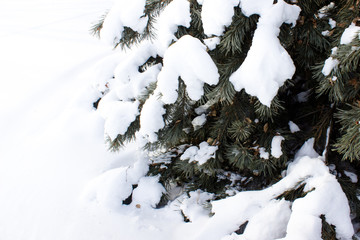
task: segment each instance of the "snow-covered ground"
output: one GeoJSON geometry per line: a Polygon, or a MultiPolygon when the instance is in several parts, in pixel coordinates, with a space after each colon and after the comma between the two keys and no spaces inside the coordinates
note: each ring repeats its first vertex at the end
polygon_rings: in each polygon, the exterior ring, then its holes
{"type": "Polygon", "coordinates": [[[82,203],[80,196],[85,186],[89,181],[108,169],[118,166],[134,157],[135,147],[129,146],[126,152],[116,154],[108,152],[104,143],[102,118],[93,110],[92,104],[98,97],[96,92],[92,90],[90,71],[99,60],[112,54],[112,48],[103,44],[89,34],[90,27],[113,3],[108,0],[0,0],[0,174],[0,240],[60,240],[141,239],[128,237],[137,229],[130,224],[124,225],[125,221],[133,221],[133,226],[137,224],[136,219],[125,219],[106,211],[86,209],[82,203]]]}

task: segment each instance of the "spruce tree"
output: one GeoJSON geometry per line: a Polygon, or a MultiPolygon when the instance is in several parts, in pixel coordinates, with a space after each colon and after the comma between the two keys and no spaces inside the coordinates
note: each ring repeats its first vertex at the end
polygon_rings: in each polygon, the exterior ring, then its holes
{"type": "MultiPolygon", "coordinates": [[[[120,1],[93,29],[94,33],[113,45],[121,56],[113,77],[100,88],[103,96],[99,100],[98,110],[105,118],[105,131],[110,150],[117,151],[134,139],[142,139],[149,158],[148,176],[159,176],[159,181],[169,192],[177,186],[189,194],[198,190],[214,194],[212,200],[224,199],[238,192],[267,189],[282,179],[289,164],[297,157],[296,153],[305,142],[310,143],[337,179],[347,197],[355,224],[359,216],[358,184],[352,177],[351,172],[357,174],[360,157],[360,73],[359,2],[354,0],[335,1],[323,0],[168,0],[137,0],[130,3],[120,1]]],[[[299,180],[297,184],[272,198],[292,202],[314,191],[305,187],[306,181],[299,180]]],[[[322,239],[342,238],[337,228],[324,212],[319,218],[322,223],[322,239]]],[[[165,193],[157,208],[170,204],[175,197],[165,193]]],[[[240,225],[238,234],[243,232],[240,225]]]]}

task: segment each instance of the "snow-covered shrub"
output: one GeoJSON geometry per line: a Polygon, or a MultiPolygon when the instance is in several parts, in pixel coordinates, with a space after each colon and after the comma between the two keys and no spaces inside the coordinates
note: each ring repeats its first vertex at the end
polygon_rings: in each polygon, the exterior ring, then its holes
{"type": "Polygon", "coordinates": [[[117,66],[113,68],[113,75],[94,84],[102,94],[97,110],[105,120],[105,134],[111,150],[117,150],[135,138],[150,156],[145,161],[148,169],[132,180],[124,178],[127,168],[114,170],[98,179],[88,193],[89,198],[107,202],[106,190],[117,192],[117,208],[123,207],[125,200],[149,207],[174,206],[174,202],[181,201],[178,209],[189,223],[182,228],[189,239],[319,239],[328,236],[351,240],[353,233],[347,196],[351,201],[352,211],[355,217],[359,201],[356,196],[357,183],[346,183],[340,172],[352,167],[350,163],[339,165],[340,158],[357,161],[359,156],[359,80],[358,61],[360,57],[358,44],[359,40],[356,23],[358,6],[351,1],[336,3],[323,0],[276,1],[264,0],[134,0],[130,3],[118,0],[103,22],[96,25],[96,29],[103,40],[115,46],[118,53],[117,66]],[[97,182],[105,182],[117,181],[118,187],[96,188],[97,182]],[[328,163],[333,163],[339,172],[329,173],[328,163]],[[344,193],[336,177],[340,178],[343,188],[349,190],[344,193]],[[300,146],[313,136],[304,146],[298,153],[300,146]],[[150,188],[152,194],[144,194],[150,188]]]}

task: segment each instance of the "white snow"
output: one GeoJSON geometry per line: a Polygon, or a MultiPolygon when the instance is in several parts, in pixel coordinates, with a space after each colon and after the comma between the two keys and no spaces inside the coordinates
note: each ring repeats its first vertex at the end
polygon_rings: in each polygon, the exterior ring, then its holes
{"type": "MultiPolygon", "coordinates": [[[[215,214],[207,219],[202,219],[194,223],[182,226],[178,229],[183,235],[175,240],[185,239],[199,239],[216,240],[243,239],[321,239],[321,220],[320,215],[325,215],[326,221],[336,227],[337,234],[337,238],[350,240],[354,232],[349,214],[350,212],[346,197],[335,177],[329,171],[322,158],[318,157],[311,158],[300,154],[289,166],[286,176],[280,181],[269,188],[258,191],[251,191],[239,192],[234,196],[224,199],[212,202],[212,212],[215,214]],[[283,199],[276,200],[277,196],[286,191],[299,185],[301,183],[305,183],[305,191],[309,192],[305,197],[296,199],[293,203],[290,210],[290,203],[283,199]],[[234,233],[245,221],[249,221],[244,233],[240,235],[234,233]]],[[[311,148],[306,143],[300,152],[305,153],[311,148]]]]}
{"type": "Polygon", "coordinates": [[[159,177],[144,177],[139,180],[139,182],[137,188],[133,191],[132,200],[132,204],[136,206],[135,207],[139,208],[156,207],[156,204],[158,204],[161,198],[163,193],[165,193],[165,189],[164,188],[159,182],[159,177]]]}
{"type": "Polygon", "coordinates": [[[179,76],[183,80],[186,85],[186,90],[189,96],[193,100],[199,100],[204,92],[203,87],[204,83],[211,85],[217,84],[218,82],[219,76],[216,65],[206,51],[206,46],[201,43],[200,40],[189,35],[185,35],[172,45],[168,49],[165,53],[163,63],[164,61],[164,66],[158,76],[157,88],[162,95],[162,101],[167,104],[170,104],[175,102],[178,96],[177,91],[179,83],[179,76]]]}
{"type": "Polygon", "coordinates": [[[105,135],[108,136],[113,140],[117,137],[118,134],[124,134],[127,130],[129,126],[136,118],[139,114],[138,108],[139,102],[137,101],[133,102],[113,101],[107,102],[103,100],[108,100],[111,95],[112,94],[108,94],[105,99],[101,99],[99,106],[99,112],[105,120],[105,125],[104,127],[105,135]]]}
{"type": "Polygon", "coordinates": [[[329,36],[330,35],[330,31],[328,30],[324,30],[326,31],[322,31],[321,34],[324,36],[329,36]]]}
{"type": "Polygon", "coordinates": [[[269,159],[269,154],[270,153],[266,152],[266,149],[262,147],[260,149],[259,147],[260,158],[267,159],[269,159]]]}
{"type": "Polygon", "coordinates": [[[329,24],[331,28],[332,29],[336,27],[336,21],[330,18],[329,19],[329,24]]]}
{"type": "Polygon", "coordinates": [[[195,130],[196,130],[202,127],[206,122],[206,115],[204,114],[201,115],[196,117],[192,120],[192,124],[195,130]]]}
{"type": "Polygon", "coordinates": [[[120,210],[122,206],[122,201],[126,199],[131,195],[132,191],[132,185],[139,183],[140,185],[141,179],[140,178],[145,175],[148,169],[146,162],[144,164],[143,159],[139,159],[132,167],[125,167],[116,168],[109,170],[105,172],[88,183],[83,192],[81,196],[82,201],[86,204],[88,202],[100,205],[100,206],[113,211],[116,210],[120,210]]]}
{"type": "Polygon", "coordinates": [[[216,47],[220,42],[220,38],[218,37],[214,37],[205,39],[204,40],[205,45],[210,49],[208,50],[214,50],[216,47]]]}
{"type": "Polygon", "coordinates": [[[178,26],[190,27],[190,23],[191,19],[190,14],[190,5],[189,1],[185,0],[173,0],[164,10],[161,14],[157,20],[154,27],[157,31],[156,43],[154,41],[154,46],[159,56],[164,56],[164,53],[171,43],[173,41],[178,39],[173,35],[177,30],[178,26]]]}
{"type": "Polygon", "coordinates": [[[324,76],[328,76],[331,72],[332,70],[338,66],[339,62],[336,58],[330,57],[327,59],[326,60],[324,66],[322,70],[322,72],[324,76]]]}
{"type": "Polygon", "coordinates": [[[356,174],[352,172],[348,171],[344,171],[344,174],[348,177],[349,177],[352,183],[356,183],[358,182],[358,178],[356,174]]]}
{"type": "MultiPolygon", "coordinates": [[[[155,209],[165,189],[158,182],[158,176],[145,176],[149,162],[145,152],[139,150],[144,143],[140,136],[138,142],[126,145],[119,153],[109,153],[104,143],[104,124],[109,135],[124,131],[129,116],[136,117],[138,103],[131,98],[139,94],[150,83],[156,80],[161,69],[159,65],[151,66],[141,73],[130,64],[144,63],[149,56],[164,53],[166,48],[174,38],[175,27],[188,16],[189,1],[183,0],[174,0],[166,18],[168,24],[166,30],[169,35],[163,38],[164,42],[158,45],[147,42],[136,50],[140,52],[139,59],[131,58],[132,52],[113,52],[111,48],[88,36],[89,23],[96,20],[112,3],[106,0],[16,0],[8,1],[0,0],[0,26],[2,30],[0,41],[0,61],[2,68],[0,72],[0,111],[2,115],[0,130],[0,240],[115,240],[120,239],[173,240],[194,239],[198,240],[241,239],[272,239],[284,237],[288,239],[316,239],[321,228],[318,216],[324,214],[328,222],[336,227],[338,239],[350,239],[353,233],[347,200],[334,176],[330,174],[322,159],[313,149],[313,139],[307,141],[289,166],[286,176],[276,184],[262,191],[244,191],[226,199],[213,201],[213,195],[205,192],[196,191],[180,196],[169,205],[160,209],[155,209]],[[291,209],[288,201],[275,199],[281,194],[300,183],[306,184],[305,190],[314,190],[304,197],[296,200],[291,209]],[[242,236],[234,233],[245,220],[250,222],[242,236]],[[122,119],[121,111],[130,113],[122,120],[124,125],[120,128],[111,117],[122,119]],[[103,92],[107,93],[96,112],[92,104],[101,97],[103,92]],[[129,59],[129,72],[124,71],[116,65],[129,59]],[[181,209],[192,222],[184,224],[181,209]],[[128,206],[121,203],[131,195],[132,201],[128,206]],[[210,202],[215,215],[210,216],[210,202]],[[112,106],[119,111],[109,111],[112,106]],[[303,229],[309,229],[308,234],[303,229]]],[[[156,140],[156,132],[163,123],[164,104],[157,90],[142,108],[145,118],[141,120],[142,133],[156,140]]],[[[216,154],[216,147],[203,142],[190,156],[200,164],[216,154]]],[[[208,104],[199,109],[198,115],[206,113],[208,104]]],[[[182,189],[178,190],[175,196],[182,194],[182,189]]]]}
{"type": "Polygon", "coordinates": [[[276,95],[278,90],[288,78],[290,80],[295,72],[295,67],[291,58],[284,48],[282,47],[278,38],[280,26],[284,23],[295,24],[301,9],[297,6],[288,4],[281,0],[274,4],[272,0],[261,0],[257,1],[247,0],[242,0],[240,5],[245,15],[249,16],[253,14],[259,14],[260,16],[254,35],[252,45],[248,53],[246,58],[238,70],[231,75],[230,80],[237,92],[243,89],[249,94],[257,97],[263,105],[270,106],[272,100],[276,95]]]}
{"type": "Polygon", "coordinates": [[[141,126],[140,131],[150,142],[155,142],[157,139],[157,131],[164,126],[164,121],[162,117],[165,113],[164,105],[173,103],[177,100],[178,96],[179,76],[185,82],[188,95],[192,100],[199,100],[204,93],[203,87],[204,83],[212,85],[218,83],[219,74],[216,66],[206,51],[206,46],[204,45],[197,39],[186,34],[166,50],[163,61],[164,65],[159,74],[158,75],[157,88],[153,94],[145,103],[140,115],[140,122],[141,126]]]}
{"type": "Polygon", "coordinates": [[[320,9],[318,14],[319,18],[324,18],[322,17],[326,16],[327,12],[333,8],[335,7],[335,3],[333,2],[331,2],[331,3],[325,6],[320,9]]]}
{"type": "Polygon", "coordinates": [[[155,142],[157,140],[157,136],[156,132],[165,126],[165,124],[162,116],[165,114],[164,103],[160,100],[159,99],[159,94],[160,93],[156,92],[154,94],[150,96],[148,100],[145,103],[142,109],[140,117],[140,124],[141,126],[140,133],[145,137],[151,142],[155,142]]]}
{"type": "Polygon", "coordinates": [[[300,129],[294,122],[290,121],[289,122],[288,124],[291,132],[292,133],[294,133],[300,131],[300,129]]]}
{"type": "Polygon", "coordinates": [[[359,37],[359,35],[360,27],[356,26],[353,22],[348,28],[346,28],[342,35],[340,40],[340,44],[349,44],[354,38],[359,37]]]}
{"type": "Polygon", "coordinates": [[[106,16],[101,33],[101,38],[106,42],[112,45],[117,43],[122,37],[124,27],[128,27],[139,33],[143,32],[147,23],[148,17],[144,17],[145,0],[134,0],[130,1],[122,0],[114,0],[114,5],[106,16]]]}
{"type": "Polygon", "coordinates": [[[194,146],[190,147],[181,155],[180,159],[183,160],[189,160],[189,162],[196,162],[200,165],[204,164],[205,163],[211,158],[215,158],[215,155],[218,148],[217,146],[210,146],[207,142],[203,142],[199,144],[199,147],[194,146]]]}
{"type": "Polygon", "coordinates": [[[203,24],[204,32],[208,37],[213,35],[220,36],[224,33],[225,28],[231,24],[234,13],[234,7],[239,5],[239,0],[229,0],[225,1],[221,0],[202,0],[202,7],[201,16],[203,24]]]}
{"type": "Polygon", "coordinates": [[[199,191],[195,191],[189,192],[189,197],[187,196],[183,196],[185,197],[178,199],[181,203],[180,208],[184,214],[191,222],[195,222],[208,217],[210,213],[210,210],[204,208],[204,206],[207,202],[208,201],[213,199],[214,195],[214,194],[209,193],[198,190],[199,191]]]}
{"type": "Polygon", "coordinates": [[[284,139],[285,141],[284,137],[280,136],[274,136],[271,143],[271,155],[276,158],[279,158],[283,153],[282,154],[281,144],[284,139]]]}

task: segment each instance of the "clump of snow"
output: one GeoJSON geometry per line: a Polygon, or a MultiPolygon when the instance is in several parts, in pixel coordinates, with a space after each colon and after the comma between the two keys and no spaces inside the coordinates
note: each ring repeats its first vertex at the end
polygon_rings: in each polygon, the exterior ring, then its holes
{"type": "Polygon", "coordinates": [[[313,149],[315,140],[314,138],[311,138],[305,142],[301,148],[295,155],[295,159],[302,158],[300,157],[308,156],[312,158],[316,158],[319,157],[319,154],[313,149]]]}
{"type": "Polygon", "coordinates": [[[212,104],[212,101],[208,101],[207,103],[196,108],[195,111],[196,114],[200,115],[208,111],[208,110],[212,104]]]}
{"type": "Polygon", "coordinates": [[[116,0],[114,5],[110,11],[105,18],[101,32],[101,38],[108,43],[113,45],[117,43],[121,39],[124,27],[128,27],[140,33],[143,32],[147,23],[148,17],[144,17],[145,0],[134,0],[130,1],[122,0],[116,0]]]}
{"type": "Polygon", "coordinates": [[[199,100],[204,92],[203,87],[204,83],[212,85],[218,83],[219,75],[216,65],[206,51],[206,46],[201,43],[200,40],[189,35],[185,35],[179,39],[176,43],[169,47],[164,56],[164,66],[158,76],[158,84],[157,88],[162,95],[162,101],[167,104],[174,103],[177,99],[178,96],[177,91],[179,83],[179,76],[183,80],[186,85],[186,89],[189,96],[192,100],[199,100]]]}
{"type": "Polygon", "coordinates": [[[253,14],[259,14],[260,16],[258,24],[254,34],[252,45],[245,60],[238,70],[230,76],[230,81],[234,86],[236,91],[241,91],[243,88],[249,94],[257,97],[263,105],[270,106],[272,100],[276,95],[278,90],[288,78],[290,80],[295,72],[295,67],[291,58],[284,48],[282,47],[278,38],[280,27],[283,23],[295,24],[300,12],[300,8],[298,6],[285,3],[283,0],[279,0],[276,4],[269,0],[261,0],[257,1],[249,0],[242,0],[240,5],[245,15],[249,16],[253,14]]]}
{"type": "Polygon", "coordinates": [[[209,201],[213,199],[214,195],[214,194],[209,193],[201,191],[202,190],[199,190],[195,191],[189,192],[189,196],[185,196],[181,199],[178,200],[181,202],[180,208],[185,216],[192,222],[196,222],[200,219],[209,217],[210,211],[210,210],[205,208],[205,206],[209,201]]]}
{"type": "Polygon", "coordinates": [[[132,166],[125,167],[127,166],[111,169],[107,171],[90,181],[84,189],[82,195],[81,193],[81,198],[84,203],[92,203],[103,207],[109,209],[115,210],[119,210],[122,205],[122,201],[129,197],[132,192],[132,185],[137,184],[142,177],[146,174],[148,170],[148,166],[146,160],[143,156],[139,156],[134,162],[132,166]]]}
{"type": "Polygon", "coordinates": [[[108,93],[100,103],[98,108],[99,112],[105,120],[105,126],[104,124],[105,134],[113,140],[117,137],[118,134],[124,134],[127,130],[129,126],[136,118],[139,114],[138,107],[140,102],[136,101],[134,102],[112,101],[105,101],[110,99],[112,95],[108,93]]]}
{"type": "Polygon", "coordinates": [[[205,39],[204,40],[205,45],[210,49],[208,50],[214,50],[216,47],[220,42],[220,38],[218,37],[214,37],[205,39]]]}
{"type": "Polygon", "coordinates": [[[210,146],[207,142],[203,142],[199,144],[199,148],[195,146],[190,147],[181,155],[180,159],[183,160],[189,160],[189,162],[198,162],[199,166],[205,163],[211,158],[215,158],[215,154],[218,147],[216,146],[210,146]]]}
{"type": "Polygon", "coordinates": [[[155,176],[157,177],[143,177],[139,180],[137,188],[134,189],[132,197],[132,205],[136,206],[137,208],[156,207],[165,191],[164,187],[159,183],[159,176],[155,176]]]}
{"type": "Polygon", "coordinates": [[[207,115],[203,114],[199,116],[198,116],[192,120],[192,124],[195,130],[196,130],[202,127],[206,122],[206,116],[207,115]]]}
{"type": "Polygon", "coordinates": [[[239,0],[230,0],[226,1],[220,0],[203,0],[202,5],[201,18],[203,23],[204,33],[208,36],[217,35],[215,36],[220,36],[224,33],[225,28],[231,24],[234,13],[234,7],[239,5],[239,0]]]}
{"type": "Polygon", "coordinates": [[[328,21],[331,28],[332,29],[336,27],[336,21],[330,18],[329,17],[329,21],[328,21]]]}
{"type": "Polygon", "coordinates": [[[349,44],[354,38],[359,37],[359,35],[360,27],[355,25],[353,22],[348,28],[346,28],[342,35],[340,40],[340,44],[349,44]]]}
{"type": "Polygon", "coordinates": [[[328,57],[330,58],[326,59],[325,63],[323,67],[322,72],[324,76],[328,76],[334,68],[338,66],[339,62],[340,61],[332,57],[328,57]]]}
{"type": "Polygon", "coordinates": [[[309,90],[301,92],[296,95],[296,100],[301,103],[303,102],[307,102],[309,97],[311,93],[311,90],[309,90]]]}
{"type": "Polygon", "coordinates": [[[190,15],[190,2],[186,0],[173,0],[163,11],[160,15],[155,24],[154,27],[156,30],[156,41],[153,43],[157,53],[159,56],[163,56],[167,48],[168,48],[172,41],[176,41],[177,39],[174,34],[177,30],[179,26],[190,27],[191,18],[190,15]]]}
{"type": "Polygon", "coordinates": [[[293,121],[289,121],[289,123],[288,123],[291,133],[294,133],[300,131],[300,127],[299,129],[298,125],[296,125],[293,121]]]}
{"type": "Polygon", "coordinates": [[[348,177],[349,177],[352,183],[356,183],[358,182],[358,178],[356,174],[352,172],[348,171],[344,171],[344,174],[348,177]]]}
{"type": "Polygon", "coordinates": [[[279,158],[283,153],[282,154],[281,144],[284,139],[285,141],[284,137],[280,136],[274,136],[271,143],[271,155],[276,158],[279,158]]]}
{"type": "Polygon", "coordinates": [[[331,3],[325,6],[320,9],[318,14],[319,18],[324,18],[322,17],[326,16],[326,13],[333,8],[334,8],[335,4],[336,3],[332,2],[331,3]]]}
{"type": "Polygon", "coordinates": [[[339,62],[334,56],[336,56],[338,48],[336,47],[335,47],[331,49],[331,56],[327,59],[326,59],[323,67],[322,72],[324,76],[328,76],[331,72],[332,70],[338,66],[339,62]]]}
{"type": "Polygon", "coordinates": [[[266,149],[262,147],[260,149],[259,147],[260,158],[267,159],[269,159],[269,154],[270,153],[266,152],[266,149]]]}
{"type": "Polygon", "coordinates": [[[329,30],[324,30],[326,31],[322,31],[321,34],[324,36],[329,36],[330,32],[329,30]]]}
{"type": "Polygon", "coordinates": [[[165,126],[165,124],[162,116],[165,114],[164,104],[160,99],[159,101],[159,96],[158,92],[155,92],[154,94],[150,96],[148,100],[145,103],[142,109],[140,117],[140,123],[141,127],[140,129],[140,133],[147,138],[150,142],[154,142],[157,140],[157,136],[156,132],[165,126]]]}

